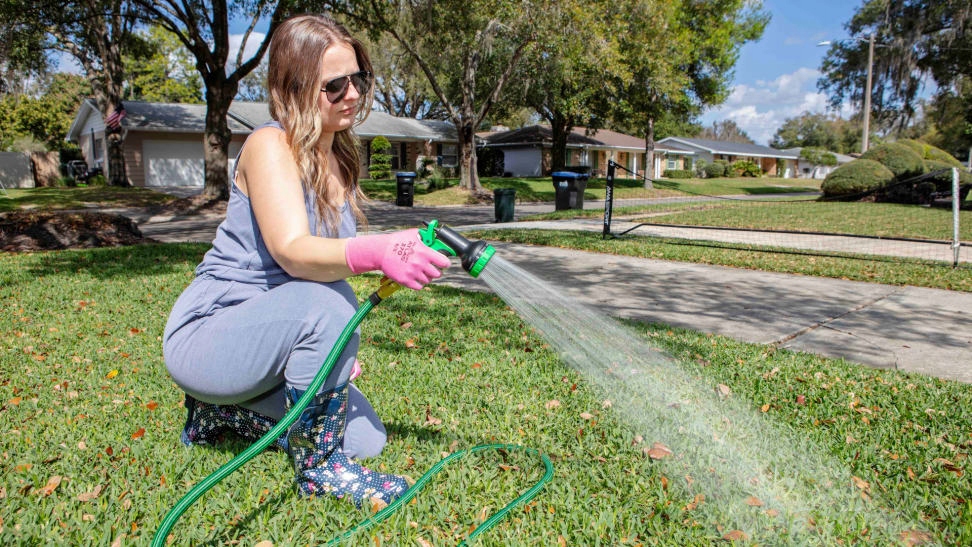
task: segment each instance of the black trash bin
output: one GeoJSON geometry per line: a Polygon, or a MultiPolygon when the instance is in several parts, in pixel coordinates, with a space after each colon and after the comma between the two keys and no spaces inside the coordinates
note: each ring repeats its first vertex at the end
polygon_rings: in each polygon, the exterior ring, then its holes
{"type": "Polygon", "coordinates": [[[396,172],[397,190],[396,205],[409,207],[413,206],[414,189],[414,185],[417,174],[414,172],[396,172]]]}
{"type": "Polygon", "coordinates": [[[552,179],[555,191],[555,210],[583,209],[583,195],[586,188],[588,178],[587,175],[568,171],[558,171],[551,174],[552,179]]]}
{"type": "Polygon", "coordinates": [[[514,218],[515,196],[516,192],[515,188],[499,188],[494,190],[494,200],[495,222],[512,222],[514,218]]]}

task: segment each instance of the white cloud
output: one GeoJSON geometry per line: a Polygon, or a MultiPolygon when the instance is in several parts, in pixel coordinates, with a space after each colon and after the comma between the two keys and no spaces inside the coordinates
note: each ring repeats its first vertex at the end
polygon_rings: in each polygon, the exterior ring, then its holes
{"type": "Polygon", "coordinates": [[[702,118],[704,125],[710,125],[716,121],[731,119],[752,138],[759,144],[767,144],[786,119],[798,116],[804,112],[821,113],[826,112],[828,107],[827,95],[816,91],[816,82],[821,73],[815,69],[802,67],[789,74],[784,74],[771,81],[760,80],[751,85],[741,84],[736,86],[725,103],[719,107],[708,112],[702,118]]]}
{"type": "MultiPolygon", "coordinates": [[[[254,55],[265,38],[266,34],[258,32],[252,32],[247,39],[246,47],[244,51],[243,61],[249,60],[254,55]]],[[[243,39],[244,34],[231,34],[229,38],[229,48],[228,65],[235,66],[236,58],[243,39]]]]}

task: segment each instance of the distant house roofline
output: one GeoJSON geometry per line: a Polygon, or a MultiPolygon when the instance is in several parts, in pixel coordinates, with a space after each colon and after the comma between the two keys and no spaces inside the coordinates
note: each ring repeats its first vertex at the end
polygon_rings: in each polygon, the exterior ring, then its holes
{"type": "Polygon", "coordinates": [[[761,157],[784,159],[797,159],[798,155],[769,147],[755,144],[682,137],[666,137],[659,142],[673,142],[714,154],[738,156],[761,157]]]}

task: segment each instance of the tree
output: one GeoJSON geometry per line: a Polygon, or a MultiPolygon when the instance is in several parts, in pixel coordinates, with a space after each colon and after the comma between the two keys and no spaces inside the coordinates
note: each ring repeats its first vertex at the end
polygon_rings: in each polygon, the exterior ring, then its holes
{"type": "MultiPolygon", "coordinates": [[[[734,66],[742,44],[760,38],[770,16],[762,10],[762,2],[747,0],[672,0],[652,3],[641,0],[631,0],[629,5],[623,7],[628,25],[622,31],[622,57],[630,68],[630,75],[621,82],[619,95],[613,98],[615,109],[614,117],[644,137],[646,156],[650,158],[654,155],[655,125],[658,120],[673,116],[677,119],[686,120],[698,115],[704,107],[721,104],[728,95],[734,66]]],[[[654,175],[652,162],[648,162],[647,187],[654,175]]]]}
{"type": "Polygon", "coordinates": [[[195,69],[192,57],[179,41],[170,33],[157,26],[152,26],[145,32],[138,33],[141,40],[133,44],[123,55],[126,75],[124,94],[125,100],[141,100],[155,102],[202,103],[202,84],[200,76],[195,69]]]}
{"type": "Polygon", "coordinates": [[[699,138],[729,142],[756,144],[745,131],[738,127],[734,120],[728,119],[717,122],[713,122],[711,126],[704,129],[697,135],[699,138]]]}
{"type": "MultiPolygon", "coordinates": [[[[83,2],[60,2],[52,0],[7,0],[0,14],[3,19],[0,23],[17,29],[24,34],[26,42],[47,52],[54,51],[69,54],[81,65],[99,109],[105,117],[120,110],[124,77],[122,52],[135,39],[134,28],[138,19],[137,8],[128,0],[90,0],[83,2]]],[[[123,136],[121,132],[108,130],[107,136],[110,182],[115,185],[127,185],[127,178],[124,171],[123,136]]]]}
{"type": "Polygon", "coordinates": [[[460,187],[473,192],[481,192],[476,163],[475,131],[488,116],[525,51],[536,42],[536,27],[544,21],[542,9],[553,4],[539,0],[524,0],[515,3],[501,0],[454,0],[446,1],[420,0],[369,0],[365,2],[341,1],[332,3],[332,9],[346,16],[360,28],[369,28],[374,33],[388,33],[421,69],[446,113],[457,129],[460,161],[460,187]]]}
{"type": "Polygon", "coordinates": [[[16,141],[23,143],[36,143],[48,151],[61,151],[75,149],[74,144],[67,142],[64,138],[72,122],[78,106],[76,98],[91,95],[91,85],[81,76],[63,73],[58,73],[42,79],[37,85],[37,91],[33,93],[17,94],[9,94],[0,100],[0,150],[12,149],[16,141]]]}
{"type": "Polygon", "coordinates": [[[603,100],[611,94],[605,92],[605,87],[615,80],[608,75],[622,69],[619,65],[617,43],[613,36],[614,14],[607,3],[587,2],[580,7],[573,2],[561,2],[546,15],[554,31],[541,34],[536,45],[522,64],[517,76],[517,98],[530,105],[551,128],[552,137],[551,166],[553,171],[563,170],[567,162],[567,140],[574,127],[582,124],[595,129],[602,124],[609,110],[609,101],[603,100]]]}
{"type": "Polygon", "coordinates": [[[371,58],[375,74],[375,104],[382,110],[394,116],[424,119],[446,119],[447,115],[440,101],[431,88],[429,81],[414,59],[389,34],[382,34],[375,40],[369,40],[367,36],[361,36],[371,54],[371,58]]]}
{"type": "Polygon", "coordinates": [[[783,124],[777,131],[770,143],[771,147],[781,149],[804,147],[817,147],[844,154],[860,151],[860,142],[861,136],[858,123],[835,117],[831,118],[824,114],[805,112],[799,116],[786,119],[783,124]]]}
{"type": "Polygon", "coordinates": [[[23,6],[20,2],[5,1],[0,4],[0,95],[22,91],[31,77],[44,74],[48,71],[49,59],[46,49],[46,34],[43,28],[24,16],[23,6]]]}
{"type": "Polygon", "coordinates": [[[258,66],[276,29],[288,14],[291,3],[285,0],[275,3],[244,0],[233,2],[218,0],[202,3],[192,0],[132,0],[144,10],[146,19],[172,33],[190,52],[203,83],[206,110],[204,144],[205,186],[203,193],[208,196],[229,199],[228,152],[231,135],[227,120],[227,115],[231,102],[238,92],[240,81],[258,66]],[[230,62],[230,19],[233,15],[249,18],[242,42],[235,58],[230,62]],[[255,27],[263,19],[269,19],[269,26],[255,53],[244,60],[244,52],[255,27]]]}
{"type": "MultiPolygon", "coordinates": [[[[868,37],[873,35],[875,44],[873,67],[872,114],[880,125],[901,132],[915,114],[917,102],[927,80],[931,79],[938,89],[956,89],[962,79],[972,77],[972,65],[968,49],[969,37],[972,30],[972,11],[967,0],[867,0],[857,10],[851,20],[845,26],[853,39],[838,42],[831,46],[821,68],[823,75],[818,82],[818,88],[830,94],[830,103],[837,106],[848,100],[861,103],[868,67],[868,37]]],[[[972,124],[972,101],[966,105],[962,118],[972,124]]]]}

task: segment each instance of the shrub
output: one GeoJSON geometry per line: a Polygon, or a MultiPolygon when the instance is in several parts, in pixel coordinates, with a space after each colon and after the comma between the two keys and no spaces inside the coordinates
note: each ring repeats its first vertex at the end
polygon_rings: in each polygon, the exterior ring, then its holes
{"type": "Polygon", "coordinates": [[[732,171],[736,176],[751,177],[758,177],[762,175],[762,170],[760,166],[753,161],[745,160],[738,160],[732,164],[732,171]]]}
{"type": "Polygon", "coordinates": [[[707,169],[708,163],[703,159],[699,159],[694,163],[693,167],[694,175],[699,178],[703,178],[707,176],[706,167],[707,169]]]}
{"type": "Polygon", "coordinates": [[[663,172],[663,178],[679,179],[683,179],[692,178],[694,174],[693,170],[675,169],[668,169],[663,172]]]}
{"type": "Polygon", "coordinates": [[[386,152],[391,148],[390,142],[384,136],[377,136],[371,142],[370,147],[372,154],[369,169],[369,176],[373,179],[382,179],[389,178],[391,174],[391,155],[386,152]]]}
{"type": "Polygon", "coordinates": [[[821,185],[821,189],[825,198],[858,198],[869,192],[886,186],[894,180],[894,174],[888,168],[874,160],[858,159],[841,166],[828,174],[821,185]]]}
{"type": "Polygon", "coordinates": [[[895,142],[906,146],[911,149],[919,155],[922,159],[927,159],[926,151],[929,145],[913,139],[901,139],[895,142]]]}
{"type": "Polygon", "coordinates": [[[886,143],[873,147],[863,154],[860,158],[876,161],[889,169],[898,180],[914,177],[924,173],[924,162],[919,154],[906,145],[897,143],[886,143]]]}
{"type": "Polygon", "coordinates": [[[725,163],[717,160],[717,161],[710,164],[704,166],[706,176],[710,178],[715,178],[722,177],[726,175],[726,168],[725,163]]]}

